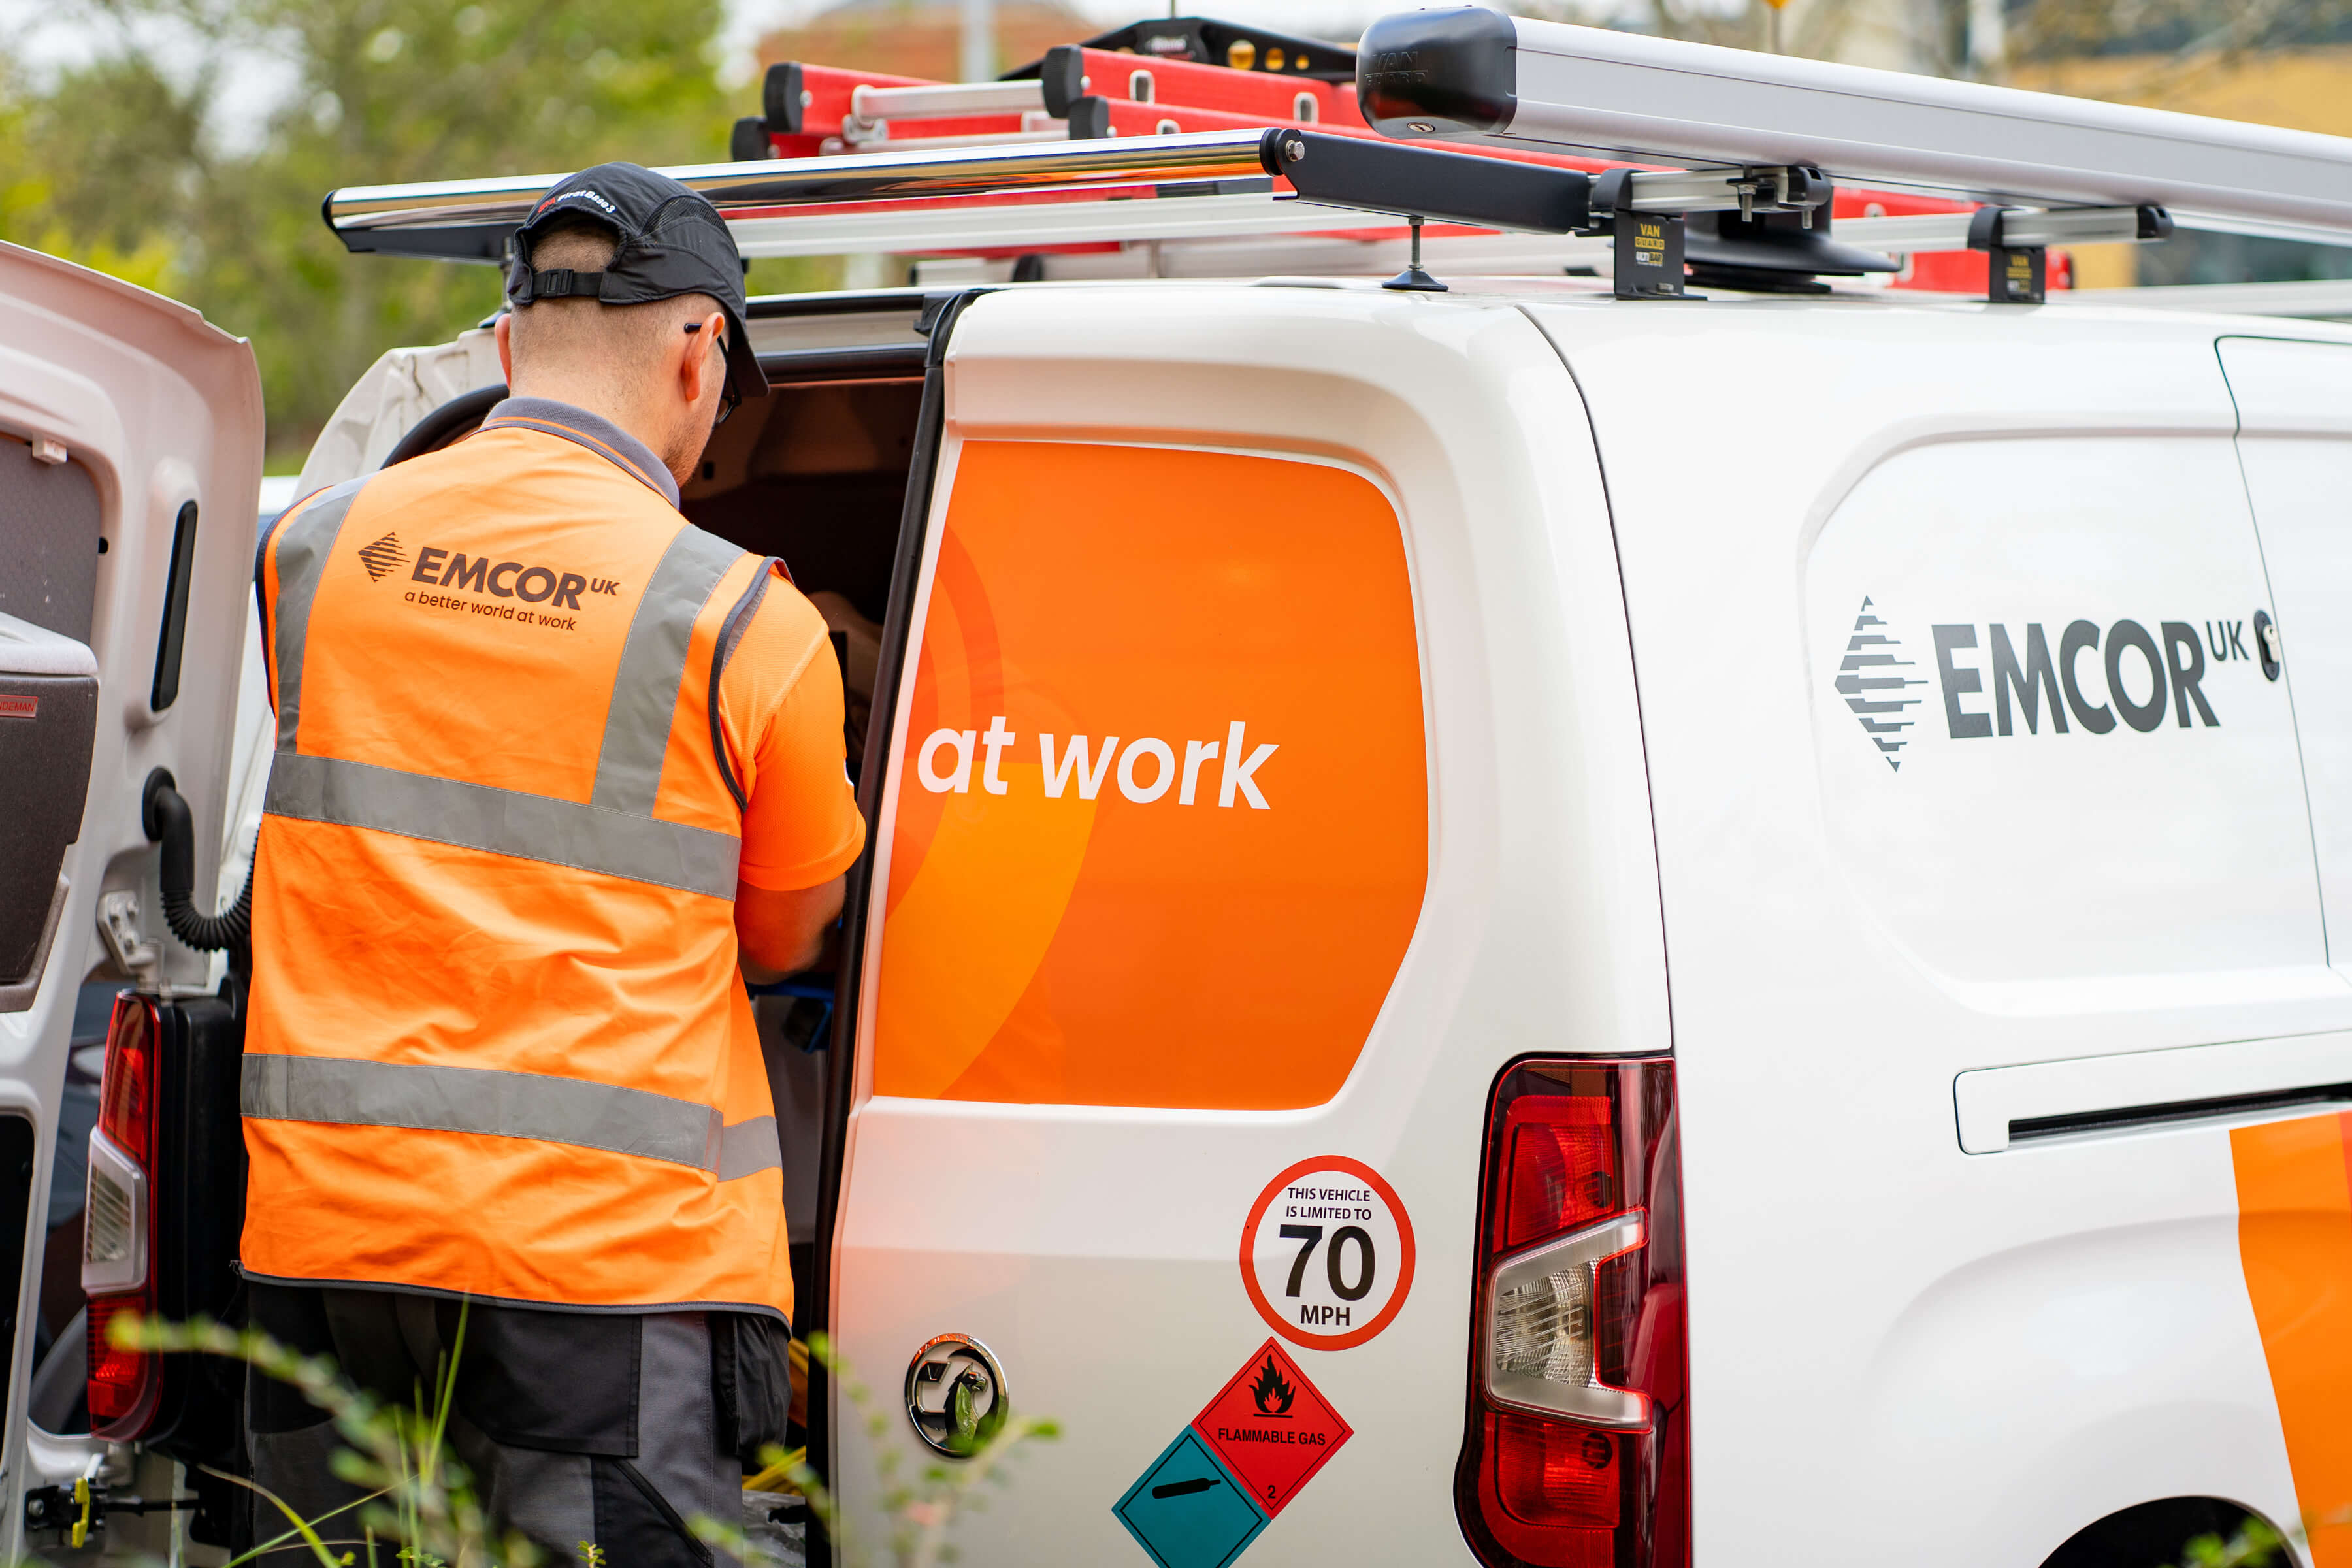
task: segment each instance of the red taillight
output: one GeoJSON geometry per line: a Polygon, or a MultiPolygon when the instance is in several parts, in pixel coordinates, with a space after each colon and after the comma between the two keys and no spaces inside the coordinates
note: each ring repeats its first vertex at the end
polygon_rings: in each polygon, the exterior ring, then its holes
{"type": "Polygon", "coordinates": [[[137,1295],[94,1297],[89,1301],[88,1397],[92,1430],[101,1436],[133,1436],[144,1428],[160,1385],[160,1358],[152,1352],[121,1349],[110,1343],[109,1330],[114,1319],[130,1314],[152,1316],[152,1303],[137,1295]]]}
{"type": "Polygon", "coordinates": [[[130,992],[118,995],[110,1022],[102,1075],[99,1127],[124,1152],[146,1166],[154,1155],[157,1037],[161,1020],[154,1002],[130,992]]]}
{"type": "Polygon", "coordinates": [[[1525,1061],[1502,1075],[1490,1110],[1484,1173],[1470,1414],[1456,1489],[1457,1511],[1477,1555],[1493,1568],[1680,1568],[1687,1562],[1689,1510],[1678,1149],[1671,1059],[1525,1061]]]}
{"type": "Polygon", "coordinates": [[[101,1084],[100,1124],[90,1137],[82,1280],[88,1301],[88,1403],[94,1435],[119,1440],[139,1436],[152,1420],[161,1392],[161,1361],[152,1352],[117,1349],[108,1332],[114,1320],[127,1314],[154,1316],[158,1288],[152,1266],[153,1214],[152,1182],[157,1155],[157,1101],[160,1084],[161,1015],[152,1000],[126,992],[118,998],[110,1025],[101,1084]]]}
{"type": "Polygon", "coordinates": [[[1527,1095],[1512,1102],[1505,1112],[1503,1141],[1508,1152],[1506,1198],[1494,1211],[1502,1226],[1494,1245],[1504,1251],[1574,1227],[1613,1212],[1618,1199],[1617,1162],[1610,1100],[1603,1095],[1527,1095]]]}

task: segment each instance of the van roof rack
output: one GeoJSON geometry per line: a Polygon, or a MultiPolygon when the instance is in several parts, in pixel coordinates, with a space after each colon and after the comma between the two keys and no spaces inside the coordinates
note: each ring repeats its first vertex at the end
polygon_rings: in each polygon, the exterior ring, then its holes
{"type": "MultiPolygon", "coordinates": [[[[1688,280],[1746,289],[1819,289],[1816,277],[1895,270],[1887,252],[1985,251],[1993,300],[2039,301],[2050,246],[2163,238],[2181,196],[2199,226],[2352,240],[2352,141],[1508,17],[1467,6],[1385,17],[1368,31],[1353,95],[1307,75],[1067,45],[1049,51],[1034,76],[987,83],[938,84],[793,63],[772,68],[763,87],[764,118],[737,123],[733,162],[666,171],[714,200],[749,257],[883,251],[974,254],[1265,236],[1412,237],[1412,264],[1391,287],[1433,288],[1419,260],[1424,222],[1441,245],[1497,232],[1550,237],[1573,264],[1609,246],[1620,297],[1681,297],[1688,280]],[[1832,176],[1960,198],[1890,197],[1908,216],[1843,194],[1844,227],[1832,235],[1832,176]],[[1610,167],[1603,157],[1697,159],[1696,169],[1610,167]]],[[[551,175],[341,189],[325,199],[325,220],[350,250],[492,262],[551,175]]]]}
{"type": "Polygon", "coordinates": [[[1390,15],[1372,23],[1360,47],[1359,95],[1367,118],[1379,131],[1409,142],[1455,141],[1520,149],[1732,165],[1817,165],[1838,178],[2005,205],[2167,209],[2180,225],[2341,244],[2352,239],[2352,140],[2179,113],[1525,18],[1467,6],[1390,15]]]}

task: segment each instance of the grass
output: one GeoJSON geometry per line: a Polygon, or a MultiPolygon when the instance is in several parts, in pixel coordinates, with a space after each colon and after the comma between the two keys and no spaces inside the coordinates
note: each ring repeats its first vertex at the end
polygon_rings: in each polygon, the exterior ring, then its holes
{"type": "MultiPolygon", "coordinates": [[[[126,1316],[111,1323],[109,1335],[118,1347],[158,1352],[213,1354],[236,1360],[292,1386],[331,1418],[345,1447],[333,1457],[335,1473],[364,1492],[356,1504],[308,1520],[278,1496],[245,1479],[212,1472],[252,1490],[284,1518],[287,1529],[230,1562],[228,1568],[299,1542],[321,1568],[376,1568],[383,1547],[404,1568],[538,1568],[545,1555],[520,1532],[498,1532],[478,1502],[466,1468],[446,1448],[446,1435],[468,1311],[461,1307],[457,1331],[429,1390],[419,1384],[411,1405],[383,1403],[343,1380],[331,1358],[301,1356],[255,1329],[236,1329],[202,1319],[179,1324],[126,1316]]],[[[877,1451],[888,1551],[895,1568],[934,1568],[955,1559],[948,1533],[960,1518],[986,1507],[988,1489],[1009,1483],[1008,1463],[1025,1444],[1058,1436],[1054,1423],[1013,1415],[950,1462],[929,1464],[910,1479],[900,1477],[900,1453],[887,1442],[887,1416],[822,1335],[811,1335],[809,1352],[840,1381],[877,1451]]],[[[805,1451],[770,1447],[747,1489],[797,1489],[835,1543],[837,1561],[858,1568],[861,1546],[832,1492],[806,1461],[805,1451]]],[[[698,1516],[687,1521],[697,1536],[752,1568],[774,1568],[777,1560],[744,1533],[740,1521],[698,1516]]],[[[584,1568],[619,1568],[595,1542],[578,1542],[584,1568]]]]}

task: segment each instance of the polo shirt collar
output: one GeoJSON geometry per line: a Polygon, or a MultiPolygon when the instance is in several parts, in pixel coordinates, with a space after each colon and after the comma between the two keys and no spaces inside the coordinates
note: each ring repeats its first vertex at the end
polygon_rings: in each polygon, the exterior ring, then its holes
{"type": "Polygon", "coordinates": [[[535,430],[567,439],[604,458],[661,495],[675,509],[681,499],[677,484],[665,465],[645,443],[609,420],[588,410],[553,399],[530,396],[509,396],[493,406],[480,428],[513,427],[535,430]]]}

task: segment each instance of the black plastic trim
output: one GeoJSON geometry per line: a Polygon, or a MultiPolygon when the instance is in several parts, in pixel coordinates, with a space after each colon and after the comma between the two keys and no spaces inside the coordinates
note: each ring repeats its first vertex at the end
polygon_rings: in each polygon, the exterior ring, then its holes
{"type": "Polygon", "coordinates": [[[1072,106],[1085,95],[1085,79],[1083,48],[1076,45],[1061,45],[1049,47],[1041,63],[1040,78],[1046,114],[1058,119],[1067,118],[1072,106]]]}
{"type": "Polygon", "coordinates": [[[1509,17],[1481,6],[1406,12],[1377,19],[1363,35],[1358,53],[1357,85],[1360,106],[1368,124],[1388,135],[1417,138],[1433,134],[1499,132],[1509,127],[1517,110],[1516,27],[1509,17]]]}
{"type": "Polygon", "coordinates": [[[2011,1145],[2060,1137],[2166,1124],[2352,1102],[2352,1081],[2271,1091],[2014,1120],[2008,1124],[2011,1145]]]}
{"type": "Polygon", "coordinates": [[[1100,140],[1112,135],[1108,100],[1099,95],[1086,95],[1078,98],[1068,105],[1066,119],[1069,141],[1100,140]]]}
{"type": "Polygon", "coordinates": [[[767,121],[761,117],[743,117],[736,120],[730,129],[730,160],[738,163],[761,161],[775,155],[767,121]]]}
{"type": "Polygon", "coordinates": [[[1577,170],[1497,159],[1438,147],[1414,146],[1303,131],[1268,131],[1261,142],[1261,162],[1269,173],[1287,179],[1302,199],[1444,222],[1554,234],[1572,233],[1589,226],[1591,177],[1577,170]]]}
{"type": "Polygon", "coordinates": [[[907,287],[860,291],[752,296],[746,303],[746,321],[793,317],[887,312],[898,310],[919,310],[954,296],[950,291],[907,287]]]}
{"type": "Polygon", "coordinates": [[[173,705],[179,692],[186,624],[199,514],[198,503],[190,500],[179,509],[175,523],[162,625],[149,705],[152,711],[160,713],[173,705]]]}
{"type": "Polygon", "coordinates": [[[780,62],[770,66],[762,81],[762,115],[772,132],[794,135],[803,134],[803,71],[798,62],[780,62]]]}
{"type": "Polygon", "coordinates": [[[1706,267],[1726,274],[1717,280],[1724,287],[1771,286],[1773,274],[1810,279],[1813,275],[1849,276],[1900,270],[1894,258],[1837,242],[1826,210],[1815,214],[1811,226],[1803,226],[1800,215],[1792,213],[1768,214],[1743,220],[1735,213],[1701,213],[1690,215],[1685,258],[1695,268],[1706,267]],[[1727,275],[1734,268],[1768,276],[1743,284],[1727,275]]]}
{"type": "Polygon", "coordinates": [[[842,377],[887,377],[895,374],[916,375],[924,369],[924,345],[912,341],[906,344],[885,344],[784,351],[760,354],[760,363],[773,384],[787,384],[814,372],[842,377]]]}

